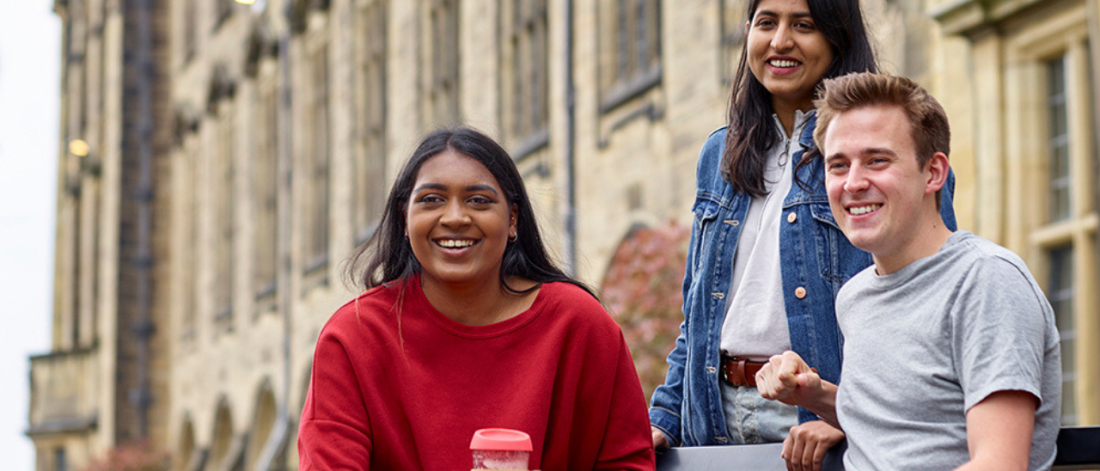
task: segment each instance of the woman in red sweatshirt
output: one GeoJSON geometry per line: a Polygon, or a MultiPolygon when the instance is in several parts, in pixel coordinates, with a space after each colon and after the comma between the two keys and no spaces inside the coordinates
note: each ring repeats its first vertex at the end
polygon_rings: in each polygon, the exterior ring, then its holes
{"type": "Polygon", "coordinates": [[[435,131],[423,140],[393,185],[378,230],[349,262],[349,274],[367,291],[339,309],[323,328],[316,347],[311,382],[301,421],[298,444],[301,470],[463,470],[471,468],[470,438],[478,428],[500,427],[525,431],[533,441],[530,469],[553,470],[621,469],[644,470],[655,468],[646,404],[622,332],[589,290],[556,267],[546,254],[524,184],[510,156],[491,139],[469,128],[435,131]]]}

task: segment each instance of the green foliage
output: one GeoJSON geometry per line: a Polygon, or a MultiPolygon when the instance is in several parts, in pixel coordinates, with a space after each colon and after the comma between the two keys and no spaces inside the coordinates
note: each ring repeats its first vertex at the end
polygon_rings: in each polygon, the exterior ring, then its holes
{"type": "Polygon", "coordinates": [[[661,227],[636,229],[627,236],[616,251],[602,285],[601,296],[608,309],[621,327],[632,354],[648,402],[653,390],[664,382],[667,366],[665,359],[674,346],[683,317],[681,287],[686,265],[688,240],[691,230],[673,223],[661,227]]]}
{"type": "Polygon", "coordinates": [[[91,462],[83,471],[167,471],[171,468],[168,454],[154,447],[147,442],[141,441],[116,446],[112,448],[103,456],[91,462]]]}

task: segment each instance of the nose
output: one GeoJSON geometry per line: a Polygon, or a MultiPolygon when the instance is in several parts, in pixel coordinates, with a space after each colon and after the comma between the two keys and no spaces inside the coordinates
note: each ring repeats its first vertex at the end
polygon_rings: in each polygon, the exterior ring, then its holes
{"type": "Polygon", "coordinates": [[[852,165],[848,171],[847,174],[844,186],[844,190],[849,193],[857,193],[866,190],[869,186],[869,182],[860,166],[856,165],[852,165]]]}
{"type": "Polygon", "coordinates": [[[467,224],[471,221],[469,214],[467,213],[465,205],[459,199],[453,199],[447,203],[440,221],[444,226],[452,227],[461,226],[467,224]]]}
{"type": "Polygon", "coordinates": [[[781,23],[776,30],[771,42],[772,48],[778,52],[781,52],[789,50],[793,47],[793,41],[789,27],[786,23],[781,23]]]}

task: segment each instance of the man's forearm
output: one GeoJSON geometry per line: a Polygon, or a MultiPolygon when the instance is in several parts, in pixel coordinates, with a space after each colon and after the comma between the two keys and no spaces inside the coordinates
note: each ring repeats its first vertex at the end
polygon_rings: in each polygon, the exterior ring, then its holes
{"type": "Polygon", "coordinates": [[[803,407],[818,415],[822,420],[839,429],[842,429],[837,418],[836,409],[836,403],[837,385],[821,379],[819,391],[815,394],[805,396],[798,405],[803,407]]]}

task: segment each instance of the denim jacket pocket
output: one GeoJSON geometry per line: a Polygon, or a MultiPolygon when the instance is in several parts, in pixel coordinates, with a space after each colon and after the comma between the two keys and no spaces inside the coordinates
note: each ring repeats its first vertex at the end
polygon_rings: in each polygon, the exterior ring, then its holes
{"type": "Polygon", "coordinates": [[[821,276],[832,284],[834,294],[849,279],[871,263],[870,255],[852,245],[840,229],[828,203],[812,203],[808,205],[813,218],[817,222],[815,229],[816,250],[821,276]]]}

